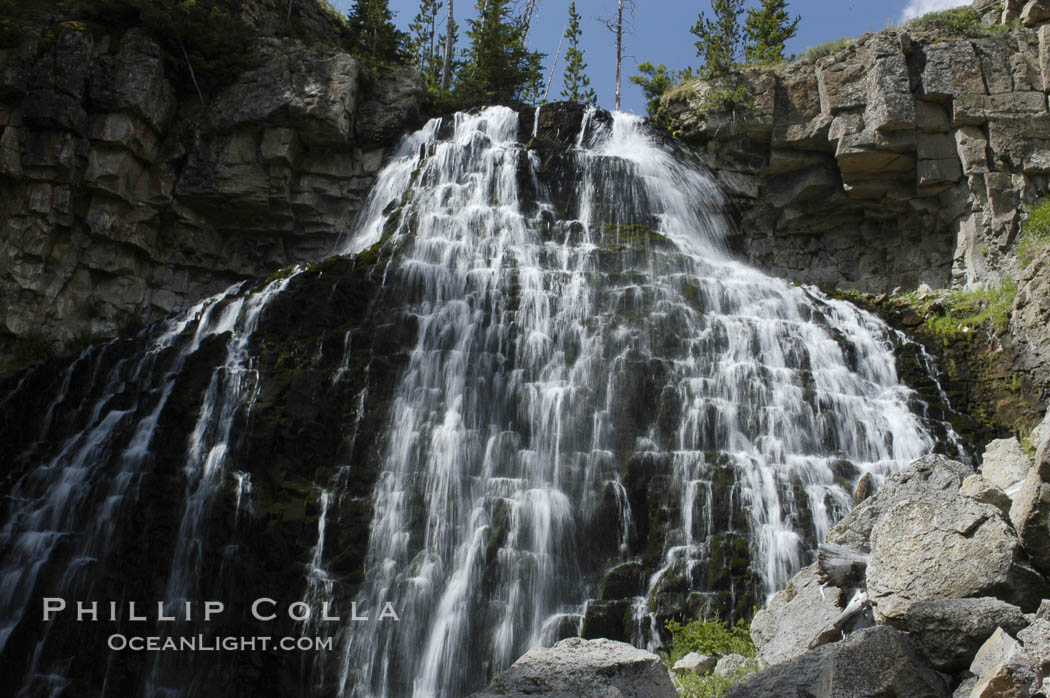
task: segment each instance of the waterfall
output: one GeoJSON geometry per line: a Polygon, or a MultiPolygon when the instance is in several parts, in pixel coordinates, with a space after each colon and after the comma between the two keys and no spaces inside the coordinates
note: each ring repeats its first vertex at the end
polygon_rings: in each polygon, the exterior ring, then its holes
{"type": "MultiPolygon", "coordinates": [[[[381,173],[356,226],[335,251],[350,267],[301,266],[253,287],[239,285],[144,330],[136,339],[92,347],[62,370],[40,412],[38,437],[11,462],[28,464],[9,488],[0,527],[0,664],[8,641],[22,631],[25,693],[64,688],[73,680],[63,643],[26,625],[40,595],[93,597],[99,570],[128,564],[110,542],[117,532],[164,515],[173,522],[150,548],[153,567],[141,574],[162,594],[169,612],[250,581],[269,536],[295,525],[296,566],[273,575],[297,580],[298,588],[275,590],[318,611],[323,604],[347,621],[333,628],[312,617],[293,626],[297,633],[337,638],[334,651],[288,659],[304,690],[346,696],[457,696],[469,694],[528,649],[572,635],[614,635],[654,649],[665,643],[664,620],[703,612],[738,617],[783,586],[852,503],[850,485],[867,473],[876,481],[934,448],[962,448],[957,436],[899,380],[893,347],[909,341],[868,313],[809,288],[766,276],[730,255],[725,200],[701,162],[658,137],[638,117],[588,110],[556,144],[547,143],[541,117],[493,107],[432,122],[405,138],[381,173]],[[338,455],[325,462],[299,462],[291,485],[247,456],[276,367],[296,361],[324,375],[298,397],[338,414],[338,455]],[[323,288],[327,310],[295,356],[273,357],[266,323],[279,323],[305,288],[323,288]],[[362,304],[338,306],[340,288],[366,277],[376,292],[362,304]],[[362,506],[371,509],[367,546],[344,535],[362,506]],[[266,505],[283,486],[296,493],[296,513],[266,505]],[[391,360],[394,322],[407,326],[398,361],[391,360]],[[360,571],[346,572],[360,544],[360,571]],[[368,622],[349,622],[351,604],[368,622]],[[386,425],[376,440],[369,419],[386,425]],[[379,618],[389,604],[399,621],[379,618]],[[371,319],[339,324],[341,316],[371,319]]],[[[282,691],[262,670],[217,655],[205,678],[192,656],[131,658],[111,672],[109,654],[92,693],[196,696],[247,670],[264,690],[282,691]]],[[[179,621],[159,633],[198,632],[197,621],[179,621]]],[[[2,401],[27,400],[24,376],[2,401]]]]}
{"type": "Polygon", "coordinates": [[[666,465],[679,497],[658,568],[647,582],[646,598],[686,582],[692,588],[719,535],[743,535],[763,594],[775,592],[803,563],[807,549],[800,512],[808,512],[811,537],[818,540],[849,507],[850,497],[834,474],[837,460],[878,478],[932,449],[934,442],[908,406],[909,390],[898,382],[886,326],[849,305],[759,273],[726,254],[724,204],[709,174],[660,145],[639,119],[619,113],[605,125],[587,115],[572,154],[570,193],[545,191],[538,179],[538,158],[518,142],[518,117],[507,108],[492,108],[475,115],[459,115],[446,138],[431,124],[407,156],[387,168],[399,187],[371,207],[399,200],[397,214],[365,225],[346,251],[364,250],[385,229],[402,254],[385,281],[409,293],[421,326],[390,417],[390,440],[376,494],[366,582],[357,601],[372,609],[394,598],[403,615],[398,626],[376,623],[347,632],[343,688],[354,695],[460,695],[477,687],[477,673],[498,670],[542,639],[551,619],[580,611],[588,596],[589,548],[607,496],[612,505],[610,562],[628,562],[631,519],[624,481],[630,458],[666,465]],[[711,482],[728,478],[732,492],[727,530],[714,530],[711,482]],[[523,193],[525,185],[539,193],[534,207],[523,193]]]}

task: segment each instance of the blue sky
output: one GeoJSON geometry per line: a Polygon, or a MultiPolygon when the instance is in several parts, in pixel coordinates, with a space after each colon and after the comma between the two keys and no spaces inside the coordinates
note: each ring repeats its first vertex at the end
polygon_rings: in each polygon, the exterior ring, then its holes
{"type": "MultiPolygon", "coordinates": [[[[689,31],[701,9],[711,13],[708,0],[637,0],[632,33],[625,37],[625,49],[622,106],[624,110],[642,114],[645,110],[641,90],[627,79],[641,62],[665,63],[670,69],[698,65],[694,44],[695,38],[689,31]]],[[[795,0],[789,3],[789,11],[802,17],[797,36],[788,45],[788,53],[801,53],[809,47],[840,37],[854,37],[869,31],[875,31],[929,11],[966,4],[969,0],[795,0]]],[[[613,36],[596,19],[615,13],[616,0],[576,0],[577,10],[581,16],[582,42],[591,82],[603,107],[613,108],[615,88],[615,57],[613,36]]],[[[544,64],[548,75],[567,17],[568,0],[538,0],[538,8],[529,37],[530,47],[548,54],[544,64]]],[[[418,0],[389,0],[397,24],[404,30],[417,12],[418,0]]],[[[456,0],[456,14],[464,37],[467,17],[474,15],[474,0],[456,0]]],[[[549,101],[559,100],[564,59],[562,55],[556,69],[549,101]]],[[[352,0],[334,0],[333,4],[344,11],[350,7],[352,0]]],[[[758,5],[758,0],[747,0],[746,6],[758,5]]]]}

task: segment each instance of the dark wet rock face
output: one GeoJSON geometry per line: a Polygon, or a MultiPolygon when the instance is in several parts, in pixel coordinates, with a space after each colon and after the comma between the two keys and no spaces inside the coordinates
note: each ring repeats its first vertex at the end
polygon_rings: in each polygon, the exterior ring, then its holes
{"type": "MultiPolygon", "coordinates": [[[[0,292],[0,370],[30,363],[47,355],[138,327],[244,279],[261,278],[288,264],[324,258],[355,219],[386,155],[403,132],[419,125],[426,100],[418,75],[396,70],[366,85],[355,58],[286,39],[259,38],[253,46],[253,66],[210,100],[203,116],[196,94],[179,103],[162,49],[143,29],[101,37],[65,24],[51,43],[34,42],[0,52],[0,292]]],[[[246,19],[267,30],[273,9],[261,0],[245,6],[246,19]]]]}

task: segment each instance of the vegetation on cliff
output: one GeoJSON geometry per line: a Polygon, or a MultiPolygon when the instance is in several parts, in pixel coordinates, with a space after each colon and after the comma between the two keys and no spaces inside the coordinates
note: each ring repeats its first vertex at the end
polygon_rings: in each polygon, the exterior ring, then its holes
{"type": "Polygon", "coordinates": [[[1022,267],[1028,267],[1042,251],[1050,247],[1050,200],[1043,200],[1028,211],[1028,215],[1022,225],[1022,231],[1017,241],[1016,250],[1017,257],[1022,267]]]}

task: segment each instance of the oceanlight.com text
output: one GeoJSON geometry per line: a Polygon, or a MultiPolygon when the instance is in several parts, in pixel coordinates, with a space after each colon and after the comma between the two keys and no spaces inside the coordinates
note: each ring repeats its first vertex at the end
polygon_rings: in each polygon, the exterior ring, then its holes
{"type": "Polygon", "coordinates": [[[108,637],[107,644],[111,651],[151,651],[155,652],[170,651],[184,652],[251,651],[265,651],[276,650],[292,652],[329,651],[333,649],[334,641],[333,637],[296,637],[286,636],[278,638],[267,636],[241,637],[236,636],[216,637],[208,637],[203,635],[172,637],[113,634],[108,637]]]}

